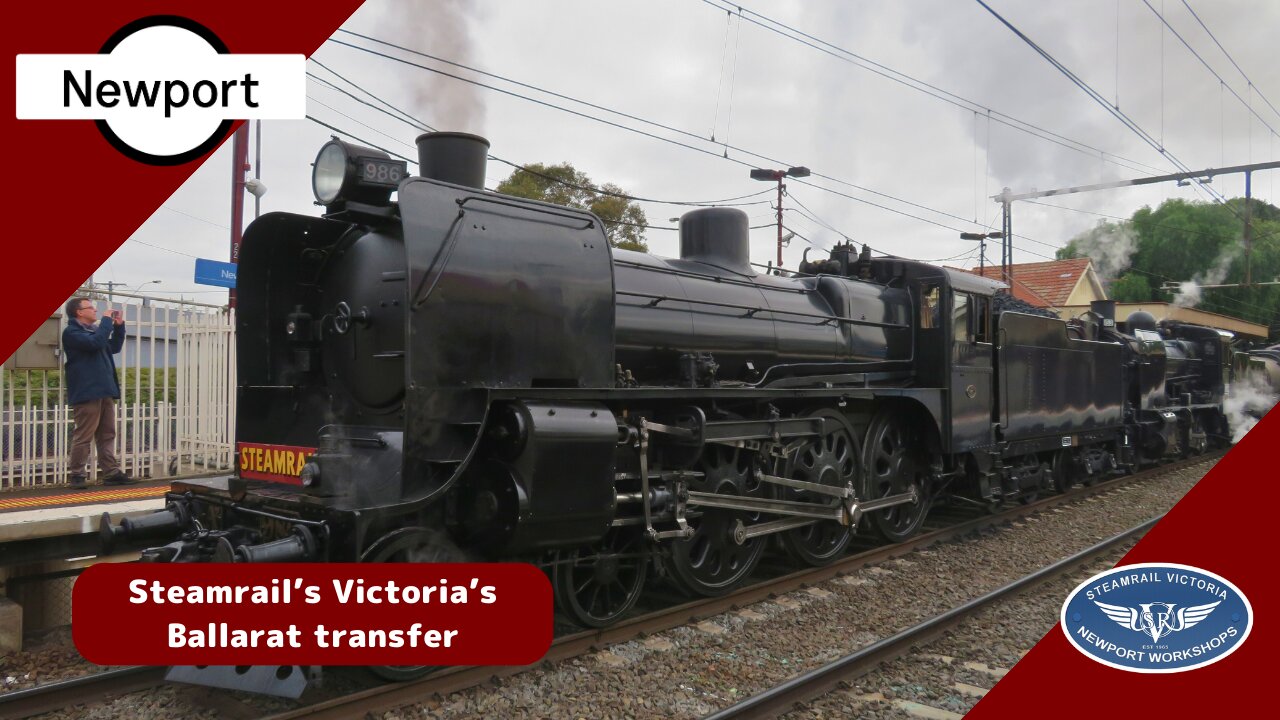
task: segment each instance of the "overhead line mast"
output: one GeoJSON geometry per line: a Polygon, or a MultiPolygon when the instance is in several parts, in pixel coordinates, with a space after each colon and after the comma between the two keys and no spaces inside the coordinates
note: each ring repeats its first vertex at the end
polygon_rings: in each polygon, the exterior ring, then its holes
{"type": "Polygon", "coordinates": [[[1251,176],[1254,171],[1280,169],[1280,160],[1217,169],[1209,168],[1203,170],[1170,174],[1088,185],[1019,193],[1014,193],[1007,187],[991,199],[1002,204],[1004,238],[1002,242],[1001,265],[1002,280],[1009,283],[1012,278],[1012,205],[1013,201],[1160,183],[1174,181],[1194,180],[1202,184],[1216,176],[1241,173],[1245,174],[1246,199],[1245,206],[1246,285],[1251,283],[1250,269],[1251,239],[1251,176]]]}

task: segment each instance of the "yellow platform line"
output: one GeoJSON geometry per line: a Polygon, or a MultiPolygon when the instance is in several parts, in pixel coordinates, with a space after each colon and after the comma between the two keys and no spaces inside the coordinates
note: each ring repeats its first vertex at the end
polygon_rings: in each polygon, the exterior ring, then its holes
{"type": "Polygon", "coordinates": [[[79,491],[63,494],[36,497],[0,499],[0,510],[16,509],[20,508],[25,509],[65,505],[88,504],[106,501],[158,497],[163,496],[169,489],[168,485],[151,487],[108,489],[89,491],[79,491]]]}

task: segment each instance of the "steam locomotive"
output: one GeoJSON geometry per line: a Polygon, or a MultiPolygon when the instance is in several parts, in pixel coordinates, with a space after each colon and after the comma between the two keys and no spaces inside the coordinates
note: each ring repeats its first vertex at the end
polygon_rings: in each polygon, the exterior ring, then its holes
{"type": "MultiPolygon", "coordinates": [[[[538,563],[551,575],[562,611],[584,626],[608,626],[631,608],[654,573],[694,595],[724,594],[745,580],[773,545],[811,566],[831,562],[864,529],[898,542],[918,531],[930,508],[941,502],[993,506],[1206,448],[1229,437],[1221,402],[1230,373],[1230,334],[1190,325],[1159,325],[1143,312],[1119,324],[1106,301],[1072,322],[997,309],[1004,285],[967,273],[841,245],[797,273],[763,272],[750,262],[747,215],[732,208],[696,208],[679,220],[680,258],[670,259],[610,248],[600,219],[584,211],[484,191],[487,140],[465,133],[432,133],[418,137],[420,175],[383,153],[334,139],[319,152],[312,177],[322,216],[275,213],[258,218],[245,233],[238,275],[236,473],[232,477],[174,483],[163,512],[101,527],[105,544],[169,542],[143,550],[144,561],[396,561],[411,557],[520,559],[538,563]]],[[[417,671],[387,668],[389,678],[417,671]]]]}

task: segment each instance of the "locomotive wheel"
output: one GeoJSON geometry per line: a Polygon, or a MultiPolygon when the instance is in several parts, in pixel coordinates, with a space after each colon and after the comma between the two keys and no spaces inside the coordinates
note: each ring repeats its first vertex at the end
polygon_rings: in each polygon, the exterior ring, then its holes
{"type": "MultiPolygon", "coordinates": [[[[853,428],[839,412],[823,409],[811,415],[824,419],[822,435],[800,447],[792,465],[790,478],[837,487],[859,487],[859,471],[861,455],[853,428]]],[[[793,558],[811,566],[824,566],[842,555],[851,540],[854,529],[832,521],[822,521],[780,534],[778,539],[793,558]]],[[[780,499],[823,503],[837,507],[841,502],[839,498],[779,487],[780,499]]]]}
{"type": "Polygon", "coordinates": [[[649,557],[642,534],[636,527],[611,528],[603,539],[595,545],[559,553],[554,573],[554,582],[559,607],[581,625],[594,628],[605,627],[614,623],[632,608],[642,593],[647,575],[649,557]]]}
{"type": "Polygon", "coordinates": [[[890,542],[902,542],[920,530],[931,504],[928,464],[923,454],[919,437],[908,426],[909,418],[902,412],[882,411],[871,421],[864,450],[864,497],[869,500],[909,492],[913,486],[920,500],[867,514],[872,525],[880,535],[890,542]]]}
{"type": "MultiPolygon", "coordinates": [[[[695,533],[689,538],[671,543],[667,566],[676,582],[691,594],[711,597],[725,594],[750,575],[761,559],[767,544],[767,537],[757,537],[739,544],[734,541],[734,531],[739,520],[748,525],[758,519],[760,514],[714,508],[700,508],[701,516],[689,518],[688,523],[695,533]]],[[[761,496],[765,491],[753,477],[754,467],[752,454],[739,448],[708,444],[698,465],[705,476],[690,483],[690,490],[737,495],[761,496]]]]}
{"type": "MultiPolygon", "coordinates": [[[[440,536],[439,532],[419,527],[410,527],[393,531],[377,539],[361,556],[361,562],[414,562],[416,552],[430,547],[432,540],[440,536]]],[[[380,678],[393,682],[403,682],[419,678],[436,670],[438,666],[368,666],[368,670],[380,678]]]]}

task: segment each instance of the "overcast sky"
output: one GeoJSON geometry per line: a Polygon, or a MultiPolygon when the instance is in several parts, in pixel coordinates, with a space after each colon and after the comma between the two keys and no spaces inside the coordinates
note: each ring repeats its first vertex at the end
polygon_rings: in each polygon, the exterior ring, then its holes
{"type": "MultiPolygon", "coordinates": [[[[957,231],[1000,229],[998,206],[986,198],[1004,187],[1025,191],[1176,172],[1172,163],[1090,98],[977,3],[964,0],[744,0],[742,17],[711,0],[487,0],[369,0],[343,27],[641,119],[630,119],[337,32],[314,56],[334,71],[434,128],[484,134],[496,156],[519,163],[568,161],[599,183],[613,182],[634,195],[662,200],[713,200],[755,193],[768,186],[749,179],[747,165],[774,167],[751,152],[831,177],[791,183],[784,207],[809,209],[786,212],[785,225],[824,248],[842,239],[829,227],[881,251],[967,266],[977,265],[974,243],[958,239],[957,231]],[[683,147],[339,45],[335,40],[361,45],[688,145],[683,147]],[[843,50],[972,102],[948,103],[859,67],[843,50]],[[1090,151],[1072,150],[997,122],[1028,122],[1090,151]],[[764,28],[772,19],[814,37],[818,50],[764,28]]],[[[1280,64],[1275,61],[1280,1],[1186,0],[1252,82],[1253,89],[1179,0],[989,0],[992,7],[1194,170],[1280,159],[1280,117],[1266,103],[1280,107],[1280,64]],[[1157,11],[1221,77],[1226,87],[1166,28],[1157,11]]],[[[228,259],[231,174],[229,141],[116,252],[94,277],[143,287],[154,295],[223,303],[226,292],[192,283],[194,257],[228,259]]],[[[331,131],[305,120],[262,124],[262,211],[313,213],[309,163],[331,131]]],[[[310,79],[308,113],[361,139],[416,158],[412,143],[419,131],[310,79]]],[[[1016,262],[1034,262],[1099,221],[1096,215],[1024,204],[1014,205],[1016,262]]],[[[1167,184],[1054,198],[1048,202],[1094,213],[1125,216],[1171,197],[1207,200],[1204,191],[1167,184]]],[[[649,248],[660,256],[678,253],[671,219],[689,208],[646,202],[649,248]]],[[[774,230],[753,230],[753,260],[766,263],[773,256],[774,230]]],[[[1276,203],[1274,170],[1254,175],[1254,196],[1276,203]]],[[[1227,197],[1244,195],[1239,175],[1215,179],[1211,187],[1227,197]]],[[[774,222],[768,202],[744,207],[755,226],[774,222]]],[[[784,254],[786,267],[794,268],[808,244],[796,238],[784,254]]],[[[510,167],[490,162],[489,187],[510,173],[510,167]]],[[[310,71],[369,99],[312,62],[310,71]]],[[[988,261],[999,262],[999,244],[988,248],[988,261]]]]}

